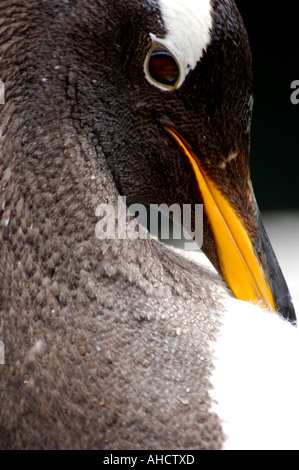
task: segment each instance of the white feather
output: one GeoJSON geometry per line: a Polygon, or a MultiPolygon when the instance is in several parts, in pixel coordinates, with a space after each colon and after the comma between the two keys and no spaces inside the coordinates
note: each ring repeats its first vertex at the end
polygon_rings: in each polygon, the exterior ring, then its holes
{"type": "Polygon", "coordinates": [[[227,312],[223,317],[223,325],[220,336],[215,344],[215,368],[213,379],[214,390],[213,394],[216,401],[215,410],[222,420],[224,431],[227,437],[225,448],[236,450],[299,450],[299,330],[276,314],[265,312],[251,304],[233,299],[227,302],[227,312]]]}
{"type": "Polygon", "coordinates": [[[185,0],[159,0],[160,8],[167,32],[166,37],[161,38],[151,33],[151,38],[153,42],[157,42],[167,48],[175,57],[180,67],[180,79],[177,88],[181,86],[189,72],[194,69],[201,58],[211,39],[212,18],[210,0],[190,0],[186,2],[185,0]]]}

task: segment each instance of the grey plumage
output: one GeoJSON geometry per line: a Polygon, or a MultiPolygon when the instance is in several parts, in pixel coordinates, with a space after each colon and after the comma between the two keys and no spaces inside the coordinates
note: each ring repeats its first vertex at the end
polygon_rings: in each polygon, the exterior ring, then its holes
{"type": "MultiPolygon", "coordinates": [[[[90,153],[90,145],[74,135],[73,146],[64,151],[64,167],[59,169],[59,200],[51,195],[57,196],[57,179],[35,174],[24,165],[21,172],[17,167],[22,151],[15,153],[16,158],[4,159],[2,168],[11,168],[11,177],[4,190],[6,206],[2,220],[10,216],[10,224],[1,230],[2,255],[1,259],[2,289],[1,329],[5,344],[6,364],[1,370],[1,448],[145,448],[191,447],[214,448],[221,444],[222,434],[217,417],[210,414],[209,375],[212,360],[210,342],[217,328],[217,297],[225,290],[213,291],[217,281],[189,263],[166,251],[163,247],[148,241],[99,243],[94,234],[95,221],[94,211],[98,201],[113,197],[111,190],[113,183],[109,182],[109,194],[103,189],[100,197],[98,188],[105,188],[107,181],[103,166],[95,181],[90,182],[91,172],[87,172],[85,146],[90,153]],[[78,173],[73,166],[86,168],[77,184],[78,173]],[[69,183],[76,185],[78,190],[70,192],[69,183]],[[89,186],[88,196],[83,189],[89,186]],[[216,307],[211,311],[211,300],[216,307]]],[[[13,150],[8,129],[4,145],[4,155],[12,155],[13,150]]],[[[69,136],[62,126],[62,135],[69,136]]],[[[52,150],[56,144],[53,134],[52,150]]]]}

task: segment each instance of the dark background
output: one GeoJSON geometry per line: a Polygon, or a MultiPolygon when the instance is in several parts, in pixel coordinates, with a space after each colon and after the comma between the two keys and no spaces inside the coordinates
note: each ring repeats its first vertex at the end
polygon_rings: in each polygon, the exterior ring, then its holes
{"type": "Polygon", "coordinates": [[[241,14],[247,30],[252,51],[254,76],[254,104],[251,137],[251,173],[255,194],[261,211],[299,209],[299,105],[293,105],[290,99],[292,91],[291,86],[292,81],[299,80],[299,2],[274,2],[264,1],[256,2],[248,0],[235,0],[241,14]]]}

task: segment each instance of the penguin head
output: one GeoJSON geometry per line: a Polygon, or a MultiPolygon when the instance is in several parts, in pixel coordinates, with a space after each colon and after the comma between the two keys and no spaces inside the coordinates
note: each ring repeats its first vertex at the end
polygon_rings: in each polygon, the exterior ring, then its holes
{"type": "MultiPolygon", "coordinates": [[[[73,37],[74,45],[70,61],[77,74],[78,106],[80,119],[88,123],[103,145],[120,189],[126,186],[126,175],[131,163],[133,174],[141,167],[141,179],[145,168],[157,168],[161,180],[163,167],[167,168],[165,177],[171,173],[173,154],[181,154],[165,133],[165,125],[169,125],[186,138],[199,157],[203,166],[211,172],[219,170],[219,180],[223,185],[225,178],[221,170],[230,171],[226,163],[232,153],[239,153],[238,158],[231,158],[233,167],[240,163],[242,176],[246,167],[248,177],[248,158],[249,132],[252,104],[252,78],[251,55],[246,32],[236,7],[231,1],[222,2],[198,1],[189,2],[164,0],[160,2],[134,1],[101,3],[100,11],[95,11],[93,17],[88,17],[92,12],[84,12],[84,20],[76,16],[70,33],[73,37]],[[162,138],[164,142],[163,148],[157,148],[162,138]],[[111,130],[108,140],[105,133],[109,131],[109,122],[111,130]],[[125,157],[123,166],[118,158],[125,157]],[[169,145],[165,148],[165,137],[169,145]],[[138,144],[143,148],[137,152],[138,144]],[[103,125],[106,116],[107,125],[103,125]],[[120,142],[124,148],[119,149],[120,142]]],[[[130,187],[135,178],[129,178],[130,187]]],[[[188,167],[183,157],[183,166],[188,167]]]]}
{"type": "MultiPolygon", "coordinates": [[[[255,207],[244,196],[251,198],[251,187],[248,158],[250,124],[252,105],[252,74],[251,55],[245,27],[233,2],[189,1],[159,1],[104,2],[100,14],[95,12],[91,17],[85,14],[85,21],[72,27],[76,56],[72,58],[73,68],[76,64],[81,73],[78,79],[78,114],[81,120],[98,138],[108,161],[120,194],[126,196],[128,202],[135,201],[151,204],[194,204],[204,202],[190,161],[169,132],[169,127],[187,141],[200,161],[203,168],[218,185],[221,190],[234,204],[237,211],[245,220],[254,217],[255,207]],[[88,30],[78,34],[78,30],[88,24],[88,30]]],[[[209,222],[205,214],[203,249],[219,270],[219,264],[216,249],[209,222]]],[[[251,237],[257,237],[257,228],[250,224],[251,237]]]]}

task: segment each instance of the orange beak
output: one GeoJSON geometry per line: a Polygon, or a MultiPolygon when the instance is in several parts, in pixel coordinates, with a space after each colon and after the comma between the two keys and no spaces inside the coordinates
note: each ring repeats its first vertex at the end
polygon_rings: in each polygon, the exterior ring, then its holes
{"type": "MultiPolygon", "coordinates": [[[[269,280],[267,271],[261,262],[248,232],[243,222],[229,201],[217,187],[215,183],[209,178],[201,166],[199,160],[185,140],[173,128],[166,126],[168,130],[182,149],[190,162],[194,172],[203,200],[205,211],[210,223],[215,240],[220,267],[223,276],[227,284],[234,294],[236,298],[258,304],[273,312],[279,309],[279,304],[269,280]]],[[[284,282],[284,280],[274,254],[272,254],[271,261],[275,258],[279,272],[284,282]]],[[[296,321],[295,313],[288,315],[291,320],[296,321]]],[[[273,253],[273,250],[269,241],[268,243],[273,253]]]]}

